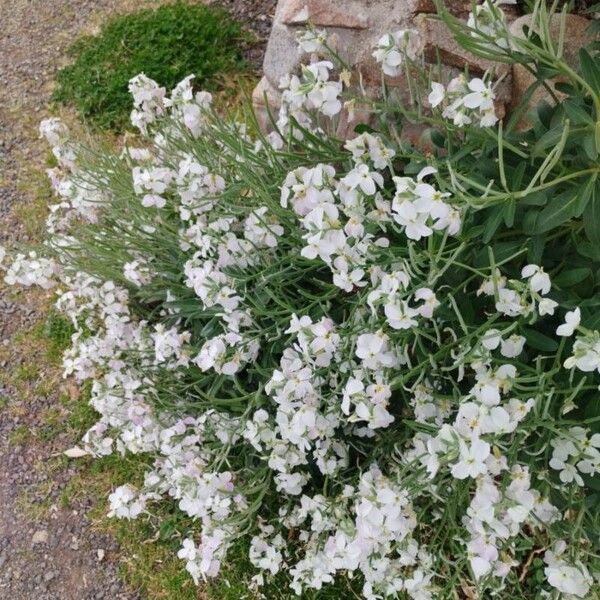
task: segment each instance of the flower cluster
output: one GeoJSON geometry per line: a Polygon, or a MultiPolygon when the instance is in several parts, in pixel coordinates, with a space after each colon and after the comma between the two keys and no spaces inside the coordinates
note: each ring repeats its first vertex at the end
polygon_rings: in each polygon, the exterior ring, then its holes
{"type": "MultiPolygon", "coordinates": [[[[195,582],[218,575],[235,540],[247,538],[248,561],[258,572],[247,584],[264,592],[286,580],[298,597],[342,581],[365,600],[400,597],[428,600],[455,596],[458,582],[468,597],[508,597],[533,588],[545,597],[585,598],[594,587],[598,565],[586,527],[586,484],[600,476],[600,441],[596,419],[586,417],[585,403],[595,401],[600,367],[600,339],[585,303],[566,302],[554,270],[526,253],[528,242],[484,244],[480,219],[448,157],[418,154],[388,132],[362,131],[343,144],[328,132],[342,106],[343,80],[335,80],[333,62],[318,59],[284,81],[283,103],[275,132],[254,139],[242,124],[224,121],[212,112],[209,95],[194,90],[188,77],[170,94],[142,74],[130,82],[135,104],[131,119],[141,132],[143,146],[108,155],[92,167],[83,147],[70,143],[65,127],[53,120],[42,127],[57,156],[67,156],[51,174],[60,201],[48,222],[53,259],[20,253],[6,264],[6,282],[57,288],[57,307],[74,326],[72,345],[64,354],[64,375],[90,384],[90,402],[100,417],[83,438],[90,455],[145,454],[149,467],[136,486],[126,482],[109,496],[111,517],[141,519],[168,497],[183,517],[179,555],[195,582]]],[[[446,88],[435,83],[430,101],[458,126],[494,126],[493,90],[488,81],[458,77],[446,88]]],[[[410,34],[384,36],[374,51],[386,74],[398,74],[403,55],[411,56],[410,34]]],[[[326,42],[318,31],[300,36],[302,50],[321,54],[326,42]]]]}
{"type": "Polygon", "coordinates": [[[129,83],[128,89],[133,98],[134,109],[132,110],[131,119],[132,124],[145,134],[147,127],[164,113],[164,100],[166,92],[165,88],[160,86],[154,81],[142,73],[133,78],[129,83]]]}
{"type": "Polygon", "coordinates": [[[546,551],[544,555],[544,561],[547,565],[544,571],[549,583],[557,590],[567,598],[586,598],[591,589],[594,584],[593,580],[586,566],[579,562],[573,564],[566,555],[568,550],[568,546],[564,540],[559,540],[554,545],[552,549],[546,551]]]}
{"type": "Polygon", "coordinates": [[[558,438],[552,441],[553,450],[551,459],[549,463],[550,467],[559,471],[559,478],[564,484],[573,482],[582,487],[584,483],[580,473],[592,476],[600,473],[600,434],[596,433],[590,436],[589,430],[581,427],[573,427],[564,433],[564,437],[558,438]]]}
{"type": "Polygon", "coordinates": [[[303,67],[302,78],[293,75],[281,83],[280,87],[284,90],[282,100],[294,113],[303,109],[317,111],[326,116],[333,116],[340,112],[342,104],[339,98],[342,91],[342,82],[330,80],[330,73],[334,66],[331,61],[317,61],[303,67]]]}
{"type": "Polygon", "coordinates": [[[376,49],[373,53],[374,58],[381,64],[383,73],[389,76],[395,76],[399,75],[401,71],[401,67],[404,57],[413,60],[418,56],[421,49],[421,41],[417,30],[399,30],[391,34],[385,34],[378,41],[376,49]]]}
{"type": "Polygon", "coordinates": [[[34,251],[30,251],[28,255],[22,254],[17,254],[13,260],[5,275],[5,282],[10,285],[18,284],[28,287],[35,285],[45,289],[49,289],[55,286],[55,279],[58,269],[58,265],[51,259],[41,257],[34,251]]]}
{"type": "Polygon", "coordinates": [[[444,118],[451,119],[456,126],[462,127],[476,122],[481,127],[492,127],[498,122],[494,107],[495,93],[491,84],[479,78],[468,80],[461,74],[450,81],[447,86],[437,82],[432,82],[432,88],[428,98],[432,109],[442,104],[444,108],[442,114],[444,118]]]}
{"type": "Polygon", "coordinates": [[[482,3],[475,6],[474,11],[469,13],[467,25],[474,30],[471,34],[474,37],[482,37],[491,45],[506,49],[509,45],[509,37],[506,19],[504,12],[500,8],[501,5],[511,5],[516,4],[516,0],[484,0],[482,3]]]}

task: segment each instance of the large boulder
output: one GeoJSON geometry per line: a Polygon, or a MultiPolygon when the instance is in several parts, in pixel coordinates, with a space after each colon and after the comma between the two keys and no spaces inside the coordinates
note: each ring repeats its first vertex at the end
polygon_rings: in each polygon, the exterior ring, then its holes
{"type": "MultiPolygon", "coordinates": [[[[596,39],[588,30],[590,23],[589,19],[573,14],[565,15],[563,56],[565,60],[573,69],[577,69],[579,65],[578,52],[584,46],[596,39]]],[[[523,65],[515,64],[512,68],[512,77],[513,81],[511,107],[515,108],[519,105],[530,86],[535,83],[536,79],[523,65]]],[[[534,106],[543,100],[554,104],[554,97],[559,101],[563,99],[565,95],[556,89],[556,84],[560,82],[560,77],[544,81],[546,85],[552,90],[553,95],[543,86],[538,87],[529,101],[530,106],[534,106]]],[[[518,18],[510,25],[510,32],[516,38],[526,38],[532,27],[532,19],[530,14],[518,18]]],[[[549,31],[551,39],[558,44],[561,33],[561,15],[555,13],[549,21],[549,31]]],[[[519,124],[520,128],[526,128],[529,123],[525,116],[519,124]]]]}
{"type": "MultiPolygon", "coordinates": [[[[268,129],[267,105],[274,113],[278,110],[281,96],[278,86],[281,78],[289,73],[299,72],[301,64],[309,58],[298,49],[296,37],[310,23],[320,29],[325,29],[339,56],[354,70],[360,72],[363,86],[369,94],[376,96],[381,91],[382,72],[373,55],[373,49],[382,35],[402,29],[417,30],[423,46],[425,60],[436,65],[439,57],[445,67],[444,74],[449,79],[468,66],[470,73],[479,74],[493,67],[497,76],[504,77],[498,92],[498,111],[502,117],[505,102],[510,99],[510,71],[505,65],[496,65],[472,55],[460,48],[443,24],[434,18],[435,8],[433,0],[279,0],[264,60],[262,80],[254,91],[253,99],[261,124],[268,129]]],[[[465,19],[471,9],[471,0],[447,0],[446,7],[455,15],[465,19]]],[[[404,74],[393,78],[386,77],[387,84],[402,93],[409,93],[404,74]]],[[[343,114],[338,135],[345,136],[351,135],[356,121],[352,125],[343,114]]],[[[365,120],[368,116],[361,114],[356,119],[365,120]]]]}

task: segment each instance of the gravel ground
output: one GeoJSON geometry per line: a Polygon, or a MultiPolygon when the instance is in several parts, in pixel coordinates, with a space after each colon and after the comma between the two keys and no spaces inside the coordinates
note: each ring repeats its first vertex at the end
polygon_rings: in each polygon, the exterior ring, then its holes
{"type": "Polygon", "coordinates": [[[251,44],[245,51],[245,57],[248,61],[255,69],[260,70],[264,53],[264,47],[266,43],[270,32],[276,4],[276,0],[212,0],[207,3],[218,5],[227,9],[231,14],[255,33],[257,38],[256,43],[251,44]]]}
{"type": "MultiPolygon", "coordinates": [[[[127,589],[117,575],[120,558],[117,545],[107,536],[96,531],[86,515],[95,499],[71,497],[68,508],[62,508],[60,496],[81,467],[76,461],[68,462],[61,458],[62,451],[76,443],[66,432],[47,442],[41,434],[49,411],[63,411],[58,400],[59,374],[43,365],[37,376],[40,382],[56,382],[47,395],[26,399],[13,388],[0,384],[0,599],[20,600],[132,600],[142,598],[136,591],[127,589]]],[[[150,0],[0,0],[0,183],[0,246],[29,241],[27,227],[11,212],[18,204],[22,218],[35,199],[27,184],[31,173],[42,169],[47,149],[37,138],[37,123],[45,117],[54,74],[65,61],[64,50],[77,34],[95,31],[107,15],[141,6],[157,5],[150,0]]],[[[36,293],[20,294],[16,300],[13,293],[0,283],[0,376],[14,371],[31,360],[31,355],[24,355],[12,341],[14,335],[30,328],[44,318],[39,307],[43,305],[43,297],[36,293]]],[[[224,6],[257,33],[257,42],[247,49],[247,57],[256,67],[260,65],[274,10],[275,0],[218,0],[214,3],[224,6]]]]}
{"type": "MultiPolygon", "coordinates": [[[[60,435],[51,442],[44,442],[33,435],[25,435],[19,444],[17,433],[38,431],[43,425],[43,416],[58,403],[56,389],[47,396],[25,401],[14,389],[0,387],[4,407],[0,411],[0,598],[15,600],[132,600],[140,598],[135,591],[128,590],[118,577],[118,548],[110,538],[95,531],[86,516],[90,500],[74,500],[67,509],[60,508],[59,497],[78,467],[52,456],[71,446],[74,441],[60,435]]],[[[64,49],[75,34],[93,27],[103,15],[122,8],[125,3],[114,0],[0,0],[0,182],[0,243],[28,241],[27,229],[10,212],[13,205],[34,202],[30,192],[26,192],[27,178],[34,168],[42,168],[46,150],[37,138],[37,124],[45,115],[53,74],[61,63],[64,49]]],[[[31,328],[42,316],[37,309],[40,299],[37,294],[23,294],[15,301],[10,291],[0,286],[0,342],[5,352],[11,350],[13,334],[31,328]]],[[[14,371],[29,359],[14,350],[0,364],[0,370],[14,371]]],[[[54,377],[55,373],[41,372],[40,377],[54,377]]]]}

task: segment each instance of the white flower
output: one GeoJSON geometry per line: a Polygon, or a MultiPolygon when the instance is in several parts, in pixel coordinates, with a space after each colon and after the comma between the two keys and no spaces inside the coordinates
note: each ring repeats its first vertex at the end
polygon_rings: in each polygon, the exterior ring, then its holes
{"type": "Polygon", "coordinates": [[[108,514],[109,517],[115,516],[119,518],[134,519],[142,513],[145,507],[145,503],[142,497],[140,497],[137,491],[133,486],[127,484],[117,488],[114,492],[109,495],[110,510],[108,514]]]}
{"type": "Polygon", "coordinates": [[[419,311],[413,308],[409,307],[407,302],[402,300],[396,300],[398,301],[388,302],[384,307],[384,311],[388,322],[391,327],[398,330],[409,329],[417,325],[417,321],[413,318],[420,313],[419,311]]]}
{"type": "Polygon", "coordinates": [[[6,273],[4,280],[8,285],[12,285],[19,284],[28,287],[35,285],[45,289],[50,289],[56,285],[56,280],[60,270],[58,264],[51,259],[39,257],[35,251],[30,251],[28,255],[18,254],[14,257],[13,261],[6,273]]]}
{"type": "Polygon", "coordinates": [[[458,463],[454,464],[451,470],[453,477],[460,479],[464,479],[468,477],[474,478],[487,472],[487,468],[485,461],[490,453],[490,445],[486,442],[480,439],[474,439],[469,446],[461,440],[460,447],[460,459],[458,463]]]}
{"type": "Polygon", "coordinates": [[[498,121],[498,117],[496,116],[494,106],[486,110],[482,111],[479,123],[480,127],[491,127],[495,125],[498,121]]]}
{"type": "Polygon", "coordinates": [[[495,95],[490,86],[485,83],[481,78],[474,78],[467,84],[469,89],[471,92],[464,97],[463,102],[466,107],[472,109],[480,109],[482,112],[493,108],[493,102],[495,95]]]}
{"type": "Polygon", "coordinates": [[[325,48],[324,44],[327,42],[327,34],[325,30],[316,30],[308,29],[308,30],[298,33],[296,39],[300,49],[304,52],[309,53],[321,53],[325,48]]]}
{"type": "Polygon", "coordinates": [[[134,126],[140,129],[143,133],[147,133],[147,126],[152,123],[163,114],[165,109],[164,102],[166,91],[164,87],[159,87],[156,82],[141,73],[130,80],[128,88],[133,97],[134,109],[131,114],[131,121],[134,126]]]}
{"type": "Polygon", "coordinates": [[[203,371],[206,371],[221,364],[226,354],[226,345],[222,337],[215,337],[205,342],[200,352],[192,361],[203,371]]]}
{"type": "Polygon", "coordinates": [[[529,308],[525,301],[525,299],[515,290],[505,287],[498,290],[498,300],[495,305],[496,309],[501,313],[511,317],[515,317],[528,313],[529,308]]]}
{"type": "Polygon", "coordinates": [[[492,563],[498,558],[499,554],[497,547],[492,543],[482,536],[479,536],[469,542],[467,546],[467,552],[470,557],[470,564],[476,579],[479,579],[489,573],[492,569],[492,563]]]}
{"type": "Polygon", "coordinates": [[[496,329],[488,329],[484,334],[484,336],[481,341],[482,345],[488,350],[493,350],[497,348],[500,344],[502,340],[501,332],[496,329]]]}
{"type": "Polygon", "coordinates": [[[574,311],[568,311],[565,316],[565,322],[557,328],[556,333],[558,336],[571,337],[579,325],[581,320],[581,312],[578,306],[574,311]]]}
{"type": "Polygon", "coordinates": [[[378,62],[382,63],[382,69],[385,74],[391,76],[395,76],[400,73],[400,69],[403,59],[403,52],[408,57],[414,61],[420,49],[420,39],[417,30],[399,30],[392,34],[385,34],[379,40],[373,55],[378,62]]]}
{"type": "Polygon", "coordinates": [[[148,283],[152,280],[152,275],[147,264],[139,260],[134,260],[124,264],[123,269],[123,277],[136,286],[140,287],[148,283]]]}
{"type": "Polygon", "coordinates": [[[533,264],[528,264],[523,268],[521,273],[522,277],[530,279],[529,283],[532,291],[541,293],[543,295],[547,294],[551,288],[551,284],[550,279],[547,273],[545,273],[543,268],[533,264]]]}
{"type": "Polygon", "coordinates": [[[478,296],[482,294],[486,295],[491,296],[495,295],[495,291],[496,289],[500,290],[506,287],[507,281],[506,277],[503,276],[497,267],[495,270],[494,276],[488,278],[483,281],[477,293],[478,296]]]}
{"type": "Polygon", "coordinates": [[[415,187],[414,191],[415,199],[414,204],[418,211],[429,214],[434,219],[441,219],[446,218],[450,210],[450,206],[445,203],[443,199],[449,197],[451,193],[442,193],[433,186],[426,183],[420,182],[415,187]]]}
{"type": "Polygon", "coordinates": [[[143,194],[142,203],[143,207],[152,207],[163,208],[166,204],[166,199],[161,195],[166,191],[175,174],[170,169],[161,167],[144,169],[139,167],[134,167],[132,170],[133,183],[135,194],[143,194]]]}
{"type": "Polygon", "coordinates": [[[502,355],[508,358],[513,358],[521,354],[523,350],[526,341],[525,337],[514,334],[507,339],[501,341],[501,349],[500,351],[502,355]]]}
{"type": "Polygon", "coordinates": [[[385,34],[378,40],[377,48],[373,53],[373,55],[378,62],[382,63],[382,70],[386,75],[395,76],[400,72],[399,68],[402,62],[402,55],[400,50],[397,46],[394,37],[390,34],[385,34]]]}
{"type": "Polygon", "coordinates": [[[482,417],[482,431],[486,433],[503,434],[510,433],[516,429],[518,423],[516,420],[512,421],[508,412],[503,407],[495,406],[490,409],[488,414],[482,417]]]}
{"type": "Polygon", "coordinates": [[[369,171],[367,164],[360,164],[347,174],[342,180],[350,189],[354,189],[358,187],[367,195],[374,195],[378,187],[383,187],[383,177],[375,171],[369,171]]]}
{"type": "Polygon", "coordinates": [[[431,91],[428,97],[428,100],[432,108],[436,107],[444,101],[445,95],[445,88],[442,84],[435,82],[431,82],[431,91]]]}
{"type": "Polygon", "coordinates": [[[304,106],[309,109],[315,109],[327,116],[332,116],[340,112],[342,106],[339,96],[342,91],[342,82],[329,81],[329,73],[333,68],[333,64],[328,61],[319,61],[303,67],[303,82],[294,75],[286,85],[287,89],[282,93],[282,100],[298,107],[304,106]]]}
{"type": "Polygon", "coordinates": [[[544,571],[548,580],[548,583],[562,593],[572,595],[581,598],[585,598],[589,592],[590,586],[590,577],[579,569],[561,561],[554,565],[547,566],[544,571]]]}
{"type": "MultiPolygon", "coordinates": [[[[493,100],[495,96],[491,85],[485,83],[482,79],[476,78],[468,82],[462,74],[450,81],[445,91],[446,105],[441,116],[452,120],[456,126],[462,127],[478,120],[479,127],[486,127],[493,126],[497,121],[493,100]]],[[[439,103],[443,100],[442,91],[437,85],[430,96],[433,103],[439,103]]]]}
{"type": "Polygon", "coordinates": [[[426,224],[429,216],[425,213],[419,213],[414,203],[406,200],[399,204],[393,204],[393,218],[399,224],[405,227],[405,235],[410,239],[418,241],[423,237],[429,237],[434,231],[426,224]]]}
{"type": "Polygon", "coordinates": [[[542,298],[539,303],[538,307],[538,311],[540,316],[549,315],[553,315],[558,304],[558,303],[548,298],[542,298]]]}
{"type": "Polygon", "coordinates": [[[469,28],[476,30],[471,32],[471,36],[480,38],[479,42],[492,49],[496,46],[503,48],[508,48],[509,44],[506,21],[503,11],[499,9],[499,5],[504,4],[515,4],[517,0],[495,0],[488,2],[484,2],[474,7],[474,12],[469,13],[467,24],[469,28]],[[481,39],[481,33],[494,41],[490,42],[486,39],[481,39]]]}
{"type": "Polygon", "coordinates": [[[433,291],[429,288],[420,288],[415,291],[414,299],[424,301],[417,309],[419,313],[422,316],[426,318],[432,318],[434,310],[441,304],[433,291]]]}
{"type": "Polygon", "coordinates": [[[225,541],[226,533],[220,529],[216,529],[209,534],[203,533],[201,542],[197,547],[192,539],[188,538],[183,541],[182,547],[178,552],[178,557],[186,561],[186,569],[190,574],[197,585],[201,579],[206,579],[206,577],[214,577],[219,573],[221,559],[225,553],[226,549],[225,541]]]}
{"type": "Polygon", "coordinates": [[[577,338],[573,346],[573,355],[567,359],[564,364],[565,368],[571,368],[575,366],[582,371],[587,372],[591,372],[597,370],[600,372],[600,337],[596,332],[590,336],[582,337],[577,338]]]}
{"type": "Polygon", "coordinates": [[[278,239],[284,232],[283,227],[273,218],[268,215],[268,208],[264,206],[251,212],[244,222],[244,237],[260,248],[261,247],[275,248],[278,243],[278,239]]]}
{"type": "Polygon", "coordinates": [[[553,456],[548,465],[555,470],[560,471],[559,476],[560,480],[564,483],[570,483],[574,481],[580,486],[584,485],[583,479],[578,472],[576,466],[561,459],[553,456]]]}
{"type": "Polygon", "coordinates": [[[273,575],[279,572],[283,559],[282,555],[277,546],[284,545],[283,539],[277,535],[274,544],[270,544],[264,539],[258,536],[254,536],[251,541],[249,553],[249,557],[252,564],[256,567],[262,570],[269,570],[273,575]]]}
{"type": "Polygon", "coordinates": [[[363,366],[370,369],[377,369],[381,367],[390,367],[397,363],[393,353],[388,350],[388,336],[380,330],[373,334],[362,334],[357,338],[356,347],[356,354],[362,361],[363,366]]]}
{"type": "Polygon", "coordinates": [[[278,491],[282,491],[290,495],[298,495],[302,493],[303,486],[307,483],[308,479],[306,475],[302,473],[294,473],[290,474],[280,473],[275,476],[276,487],[278,491]]]}
{"type": "Polygon", "coordinates": [[[459,233],[462,223],[460,211],[451,207],[446,216],[439,218],[432,226],[434,230],[446,230],[449,235],[455,235],[459,233]]]}

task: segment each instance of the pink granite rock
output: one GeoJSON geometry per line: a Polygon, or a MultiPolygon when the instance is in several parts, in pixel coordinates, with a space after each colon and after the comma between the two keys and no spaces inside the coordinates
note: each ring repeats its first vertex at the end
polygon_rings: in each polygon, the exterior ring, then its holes
{"type": "Polygon", "coordinates": [[[281,16],[281,22],[287,25],[306,25],[309,21],[314,25],[318,27],[334,27],[352,29],[365,29],[369,27],[369,20],[365,11],[354,13],[345,9],[341,3],[324,0],[291,0],[284,4],[284,10],[281,16]]]}

